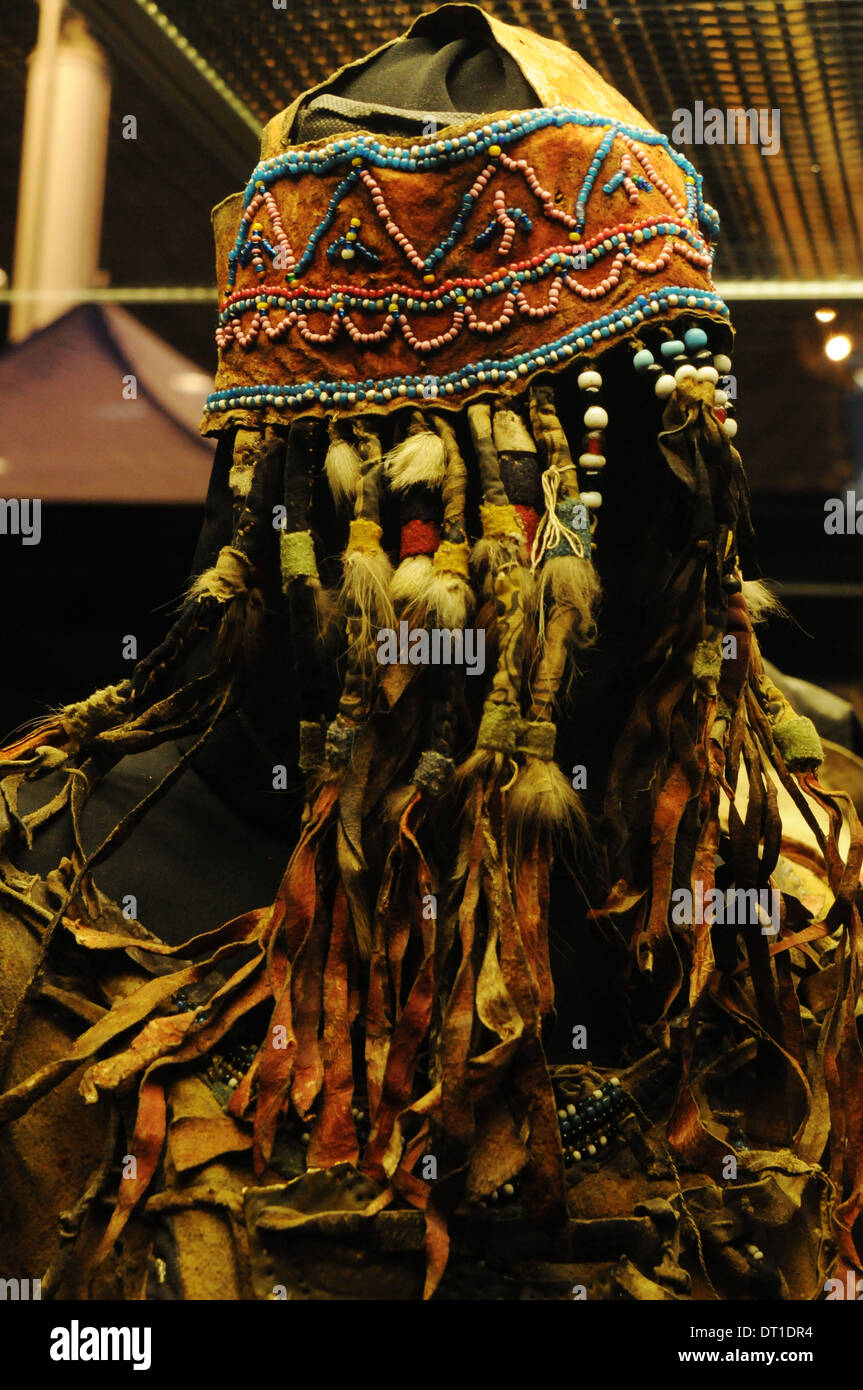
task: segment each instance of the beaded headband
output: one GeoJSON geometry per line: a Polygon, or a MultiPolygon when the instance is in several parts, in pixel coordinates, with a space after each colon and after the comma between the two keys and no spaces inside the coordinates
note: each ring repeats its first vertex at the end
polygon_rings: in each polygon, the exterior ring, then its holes
{"type": "Polygon", "coordinates": [[[718,217],[702,197],[700,177],[689,161],[569,49],[483,15],[495,38],[518,62],[548,106],[455,125],[412,142],[360,132],[320,144],[280,147],[293,107],[267,127],[262,156],[244,192],[227,200],[214,212],[220,302],[216,388],[206,403],[204,432],[287,421],[300,416],[386,412],[417,399],[458,407],[487,393],[518,395],[535,372],[562,369],[573,357],[594,354],[649,320],[666,321],[683,311],[724,324],[729,313],[710,280],[718,217]]]}

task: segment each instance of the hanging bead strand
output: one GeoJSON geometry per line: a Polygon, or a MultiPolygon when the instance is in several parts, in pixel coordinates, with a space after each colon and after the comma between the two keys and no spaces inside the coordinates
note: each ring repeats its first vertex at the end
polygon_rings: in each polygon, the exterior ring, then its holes
{"type": "Polygon", "coordinates": [[[583,474],[588,487],[580,492],[580,501],[589,511],[591,536],[595,530],[598,512],[602,504],[602,496],[598,486],[602,478],[602,469],[606,466],[605,441],[605,431],[608,425],[608,414],[600,402],[600,394],[603,383],[601,373],[592,364],[577,377],[577,386],[587,399],[583,420],[586,432],[582,439],[582,450],[578,461],[579,469],[583,474]]]}

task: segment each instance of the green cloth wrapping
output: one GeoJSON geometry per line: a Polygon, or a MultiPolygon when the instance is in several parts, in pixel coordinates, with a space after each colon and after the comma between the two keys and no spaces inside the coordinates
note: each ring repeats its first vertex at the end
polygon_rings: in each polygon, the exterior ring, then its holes
{"type": "Polygon", "coordinates": [[[431,796],[438,796],[443,791],[451,776],[454,768],[453,760],[445,755],[435,750],[426,750],[420,757],[414,776],[415,783],[424,788],[431,796]]]}
{"type": "Polygon", "coordinates": [[[335,767],[349,762],[352,754],[357,733],[357,725],[347,722],[341,715],[337,715],[327,728],[325,742],[326,760],[335,767]]]}
{"type": "Polygon", "coordinates": [[[551,761],[554,755],[554,750],[556,734],[556,727],[554,723],[549,721],[539,720],[535,721],[523,721],[520,732],[517,747],[518,751],[527,755],[546,761],[551,761]]]}
{"type": "Polygon", "coordinates": [[[699,642],[696,648],[693,661],[693,675],[700,679],[718,679],[722,665],[722,652],[719,640],[699,642]]]}
{"type": "MultiPolygon", "coordinates": [[[[562,525],[579,537],[582,545],[584,558],[589,560],[591,555],[591,536],[588,511],[584,504],[576,497],[563,497],[558,500],[556,511],[562,525]]],[[[547,550],[545,559],[567,557],[575,553],[571,543],[566,535],[562,535],[558,543],[547,550]]]]}
{"type": "Polygon", "coordinates": [[[790,766],[811,762],[819,764],[823,761],[824,754],[818,733],[811,720],[804,716],[796,716],[773,725],[773,737],[786,764],[790,766]]]}
{"type": "Polygon", "coordinates": [[[484,710],[477,738],[477,747],[509,753],[515,753],[520,733],[521,719],[517,707],[507,704],[487,704],[484,710]]]}
{"type": "Polygon", "coordinates": [[[283,583],[288,583],[291,579],[301,576],[317,579],[318,573],[315,556],[313,539],[310,531],[285,532],[280,533],[280,558],[283,583]]]}
{"type": "Polygon", "coordinates": [[[547,761],[553,759],[556,734],[556,727],[553,722],[541,720],[527,720],[521,717],[516,707],[504,704],[486,705],[477,738],[477,746],[511,754],[519,753],[547,761]]]}
{"type": "Polygon", "coordinates": [[[315,721],[300,721],[299,728],[299,766],[302,773],[307,774],[314,771],[322,765],[324,758],[324,728],[323,723],[315,721]]]}

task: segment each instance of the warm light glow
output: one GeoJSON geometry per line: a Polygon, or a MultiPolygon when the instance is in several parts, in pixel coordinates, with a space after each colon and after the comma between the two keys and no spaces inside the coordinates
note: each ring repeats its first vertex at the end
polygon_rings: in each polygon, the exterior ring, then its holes
{"type": "Polygon", "coordinates": [[[825,352],[829,359],[835,362],[839,362],[848,357],[852,349],[851,339],[846,335],[840,334],[831,336],[827,341],[825,345],[825,352]]]}
{"type": "Polygon", "coordinates": [[[818,321],[825,324],[833,322],[836,317],[836,310],[832,308],[822,308],[815,311],[815,316],[818,321]]]}
{"type": "Polygon", "coordinates": [[[190,394],[208,393],[212,386],[212,378],[202,373],[189,371],[177,373],[171,377],[171,384],[179,391],[190,394]]]}

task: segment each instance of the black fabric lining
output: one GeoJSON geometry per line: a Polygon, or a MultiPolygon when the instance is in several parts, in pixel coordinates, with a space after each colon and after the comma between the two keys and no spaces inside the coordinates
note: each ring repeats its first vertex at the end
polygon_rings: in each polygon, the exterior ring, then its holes
{"type": "MultiPolygon", "coordinates": [[[[413,36],[398,41],[359,70],[350,71],[332,84],[329,93],[380,111],[378,115],[365,114],[354,116],[336,113],[320,102],[321,93],[297,114],[291,140],[300,143],[355,129],[371,130],[379,134],[423,133],[426,123],[468,112],[488,113],[527,109],[541,104],[536,93],[524,77],[515,61],[492,41],[478,36],[444,39],[413,36]],[[403,104],[400,115],[393,114],[392,97],[397,91],[403,104]]],[[[452,26],[456,17],[450,16],[447,24],[452,26]]]]}

